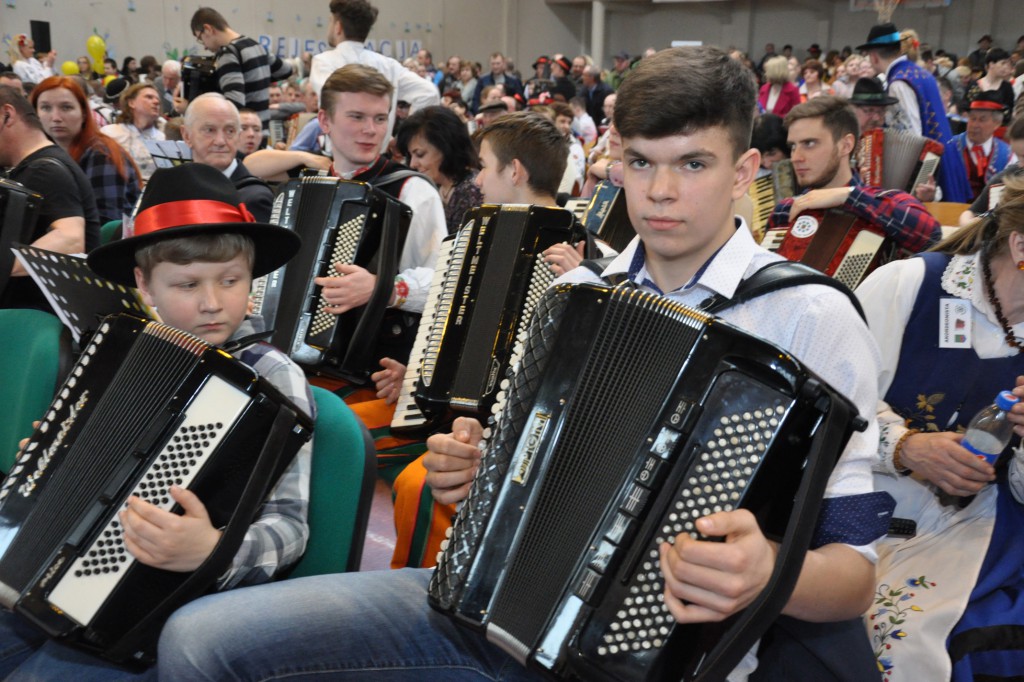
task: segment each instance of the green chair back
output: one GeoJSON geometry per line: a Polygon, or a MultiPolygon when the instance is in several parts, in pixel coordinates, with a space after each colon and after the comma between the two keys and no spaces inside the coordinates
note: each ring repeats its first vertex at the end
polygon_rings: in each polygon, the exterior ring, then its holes
{"type": "Polygon", "coordinates": [[[373,444],[364,425],[352,412],[341,398],[322,388],[312,387],[317,409],[311,473],[309,515],[310,536],[304,556],[291,572],[290,578],[358,570],[361,558],[375,482],[375,460],[373,444]]]}
{"type": "Polygon", "coordinates": [[[120,234],[122,224],[122,220],[111,220],[100,227],[101,245],[107,244],[120,234]]]}
{"type": "Polygon", "coordinates": [[[32,422],[41,419],[52,401],[58,381],[63,379],[61,364],[70,359],[70,338],[59,319],[50,313],[25,309],[2,309],[0,313],[0,337],[3,341],[3,353],[0,357],[0,413],[3,417],[0,421],[0,470],[8,472],[16,459],[18,442],[32,433],[32,422]]]}

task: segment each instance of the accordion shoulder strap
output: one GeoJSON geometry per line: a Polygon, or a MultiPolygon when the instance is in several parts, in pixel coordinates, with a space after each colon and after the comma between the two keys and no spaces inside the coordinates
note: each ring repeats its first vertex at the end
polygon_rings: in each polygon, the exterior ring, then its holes
{"type": "Polygon", "coordinates": [[[436,188],[436,184],[427,176],[420,172],[409,169],[399,169],[381,176],[365,181],[374,187],[382,188],[390,184],[414,177],[418,177],[426,181],[432,186],[436,188]]]}
{"type": "Polygon", "coordinates": [[[627,273],[616,273],[606,277],[602,274],[605,270],[617,256],[608,256],[601,258],[584,259],[579,265],[586,268],[600,278],[606,283],[612,286],[616,286],[628,280],[627,273]]]}
{"type": "Polygon", "coordinates": [[[700,307],[705,312],[715,314],[734,306],[741,304],[769,293],[790,287],[808,284],[819,284],[833,288],[844,294],[862,319],[867,321],[859,301],[851,290],[839,281],[804,264],[790,261],[778,261],[763,267],[741,283],[731,298],[715,295],[704,301],[700,307]]]}

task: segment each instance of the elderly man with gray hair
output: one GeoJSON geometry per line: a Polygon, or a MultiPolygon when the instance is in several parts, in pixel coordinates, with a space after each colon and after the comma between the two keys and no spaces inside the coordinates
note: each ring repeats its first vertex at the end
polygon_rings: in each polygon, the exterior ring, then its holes
{"type": "Polygon", "coordinates": [[[174,106],[174,98],[181,80],[181,64],[178,60],[168,59],[161,66],[161,77],[154,80],[154,85],[160,96],[162,116],[166,118],[174,117],[179,115],[174,106]]]}
{"type": "Polygon", "coordinates": [[[237,152],[241,128],[240,115],[233,103],[219,93],[207,93],[197,97],[191,101],[184,115],[182,130],[183,139],[192,151],[193,162],[209,165],[219,170],[232,181],[239,193],[242,202],[258,222],[268,222],[271,214],[274,193],[266,183],[252,174],[238,157],[237,152]]]}

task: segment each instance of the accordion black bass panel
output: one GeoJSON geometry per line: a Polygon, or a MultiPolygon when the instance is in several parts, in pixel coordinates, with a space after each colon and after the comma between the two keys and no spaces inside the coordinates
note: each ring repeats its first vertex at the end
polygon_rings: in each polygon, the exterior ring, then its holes
{"type": "Polygon", "coordinates": [[[228,566],[267,491],[312,433],[312,421],[249,367],[195,337],[162,324],[125,315],[106,317],[88,344],[0,489],[0,603],[23,615],[46,632],[115,660],[145,660],[153,651],[161,622],[178,606],[210,589],[228,566]],[[211,558],[192,574],[151,568],[135,560],[124,546],[118,515],[131,494],[164,509],[181,513],[167,491],[174,484],[191,490],[202,500],[215,527],[224,528],[224,536],[211,558]]]}
{"type": "Polygon", "coordinates": [[[853,428],[865,428],[852,405],[781,349],[714,318],[660,297],[630,289],[582,285],[552,288],[537,304],[517,371],[500,402],[502,409],[488,432],[481,464],[469,495],[457,515],[429,588],[430,604],[463,625],[478,630],[519,661],[560,679],[613,680],[722,680],[779,614],[790,594],[809,542],[827,479],[853,428]],[[677,626],[663,602],[657,547],[683,533],[697,537],[693,521],[709,513],[749,508],[768,537],[781,541],[771,582],[750,607],[720,624],[677,626]]]}

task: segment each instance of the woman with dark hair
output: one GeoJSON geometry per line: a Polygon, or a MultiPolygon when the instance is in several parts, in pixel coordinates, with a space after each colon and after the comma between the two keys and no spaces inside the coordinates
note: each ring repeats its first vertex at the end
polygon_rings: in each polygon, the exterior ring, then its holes
{"type": "Polygon", "coordinates": [[[123,59],[121,70],[121,76],[131,83],[139,83],[138,72],[138,62],[134,57],[128,56],[123,59]]]}
{"type": "Polygon", "coordinates": [[[892,516],[916,522],[916,535],[884,538],[878,545],[877,594],[865,618],[880,669],[889,681],[1013,679],[1024,669],[1024,647],[1018,634],[1024,630],[1024,534],[1024,455],[1018,438],[1024,433],[1024,403],[1013,407],[1009,416],[1017,436],[992,464],[968,450],[962,434],[975,413],[993,402],[1002,389],[1024,397],[1024,180],[1008,176],[999,206],[921,255],[879,267],[856,289],[880,352],[878,421],[880,438],[874,478],[876,490],[890,493],[898,503],[892,516]]]}
{"type": "Polygon", "coordinates": [[[150,84],[137,83],[126,88],[120,95],[120,113],[117,123],[105,126],[100,131],[112,138],[128,152],[138,165],[143,181],[147,180],[156,169],[156,163],[146,145],[146,140],[162,141],[166,139],[164,134],[156,125],[160,119],[161,105],[160,97],[154,85],[150,84]]]}
{"type": "Polygon", "coordinates": [[[429,177],[437,186],[443,202],[447,226],[450,234],[460,229],[466,210],[482,204],[482,196],[474,181],[479,165],[479,159],[464,122],[454,112],[440,105],[419,109],[408,117],[398,131],[397,142],[399,151],[408,161],[409,166],[429,177]]]}
{"type": "Polygon", "coordinates": [[[999,100],[1004,106],[1004,126],[1009,123],[1015,99],[1013,87],[1010,82],[1014,69],[1009,53],[1000,48],[993,48],[985,55],[985,75],[969,86],[966,96],[968,104],[977,98],[982,92],[993,91],[997,94],[999,100]]]}
{"type": "Polygon", "coordinates": [[[97,208],[102,222],[122,219],[124,214],[130,214],[141,188],[139,172],[134,162],[113,139],[101,133],[91,113],[86,95],[71,76],[52,76],[39,83],[32,91],[30,99],[46,132],[76,161],[89,178],[96,200],[97,208]]]}

